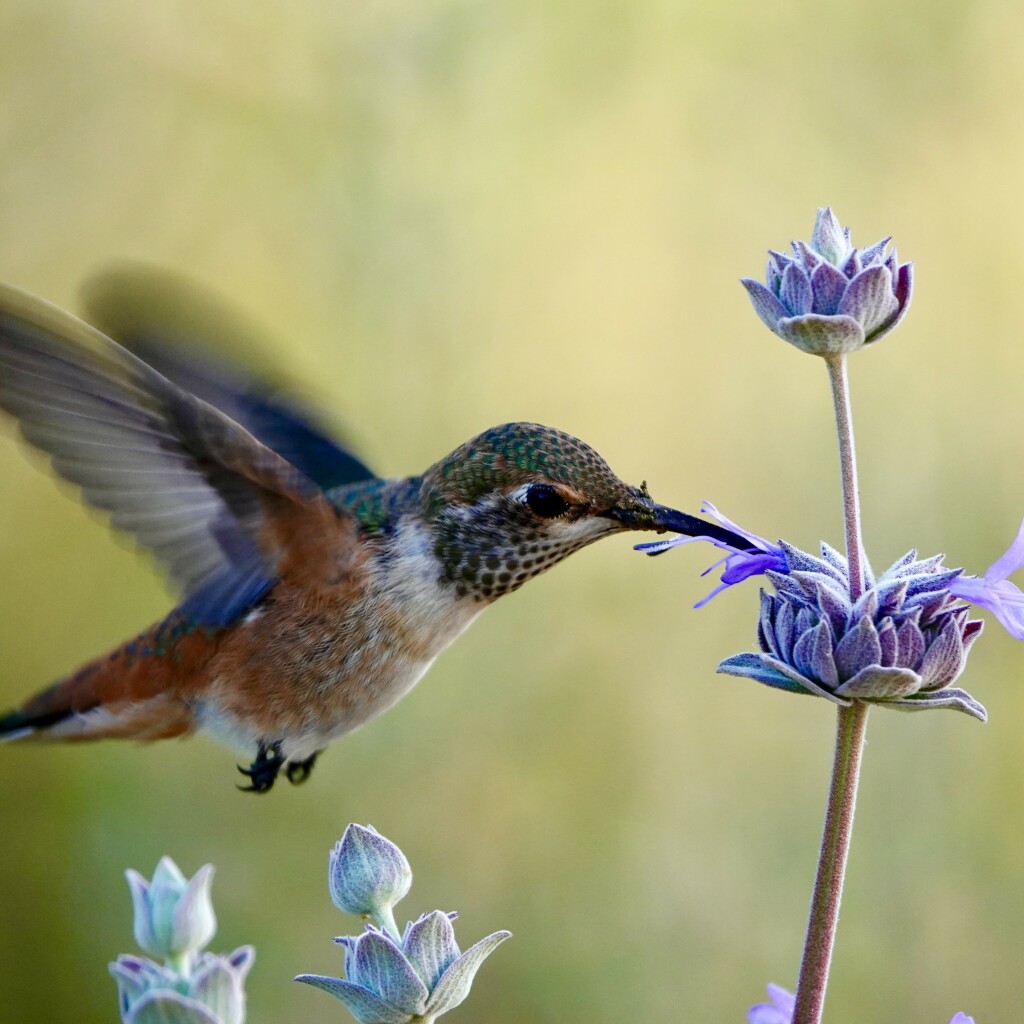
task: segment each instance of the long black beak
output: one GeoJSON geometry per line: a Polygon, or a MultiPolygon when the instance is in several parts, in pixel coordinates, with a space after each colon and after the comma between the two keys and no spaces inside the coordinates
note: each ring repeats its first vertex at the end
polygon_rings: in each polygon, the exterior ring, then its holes
{"type": "Polygon", "coordinates": [[[705,537],[722,542],[727,545],[741,551],[757,549],[748,539],[719,525],[700,518],[653,502],[645,497],[637,497],[620,506],[615,506],[600,514],[619,523],[626,529],[662,532],[670,532],[697,537],[705,537]]]}

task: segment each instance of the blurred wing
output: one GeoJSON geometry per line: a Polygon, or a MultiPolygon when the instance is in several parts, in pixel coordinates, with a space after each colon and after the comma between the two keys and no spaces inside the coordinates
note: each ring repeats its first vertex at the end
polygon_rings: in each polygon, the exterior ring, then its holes
{"type": "Polygon", "coordinates": [[[222,353],[253,347],[250,340],[260,333],[210,294],[193,283],[165,271],[138,267],[107,272],[89,282],[83,290],[88,320],[176,384],[229,415],[262,442],[294,465],[325,490],[375,477],[359,459],[329,437],[317,421],[316,414],[301,401],[275,388],[269,381],[247,372],[222,353]]]}
{"type": "Polygon", "coordinates": [[[0,285],[0,406],[16,417],[26,439],[49,455],[58,474],[81,487],[85,501],[110,513],[113,526],[131,533],[157,556],[186,594],[183,610],[197,624],[213,627],[226,626],[269,589],[276,578],[287,531],[295,532],[294,513],[324,515],[327,502],[313,481],[220,411],[183,390],[99,332],[54,307],[14,289],[0,285]]]}

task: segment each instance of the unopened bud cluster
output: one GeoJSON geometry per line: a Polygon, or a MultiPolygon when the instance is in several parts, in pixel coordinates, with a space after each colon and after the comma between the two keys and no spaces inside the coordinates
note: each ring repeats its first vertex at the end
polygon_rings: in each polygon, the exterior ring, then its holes
{"type": "Polygon", "coordinates": [[[252,947],[244,946],[225,956],[203,951],[217,930],[210,894],[213,869],[210,865],[201,868],[191,880],[186,880],[171,858],[163,857],[150,881],[130,869],[127,876],[133,902],[135,938],[141,948],[151,955],[164,958],[162,964],[144,957],[122,955],[109,967],[119,989],[119,1007],[123,1024],[245,1024],[245,996],[243,983],[256,957],[252,947]]]}
{"type": "Polygon", "coordinates": [[[474,976],[486,957],[511,934],[503,931],[488,935],[463,953],[457,944],[452,923],[457,914],[434,910],[407,924],[400,936],[394,923],[393,906],[408,893],[413,876],[402,850],[371,828],[350,824],[329,857],[329,888],[333,902],[342,910],[371,920],[362,934],[335,939],[344,949],[344,978],[307,974],[295,979],[323,990],[339,999],[361,1024],[428,1024],[461,1003],[469,993],[474,976]]]}
{"type": "Polygon", "coordinates": [[[830,207],[819,209],[810,242],[792,242],[793,256],[773,250],[769,252],[765,283],[747,278],[742,281],[760,318],[773,332],[803,351],[825,357],[853,351],[879,339],[894,328],[908,309],[912,290],[912,264],[899,264],[895,250],[886,253],[889,237],[861,250],[852,246],[849,229],[843,229],[830,207]]]}

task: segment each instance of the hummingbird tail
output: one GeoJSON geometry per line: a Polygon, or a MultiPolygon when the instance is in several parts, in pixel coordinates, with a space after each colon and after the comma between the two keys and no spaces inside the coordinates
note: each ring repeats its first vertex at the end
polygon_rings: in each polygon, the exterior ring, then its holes
{"type": "Polygon", "coordinates": [[[0,716],[0,742],[27,740],[81,741],[108,738],[127,738],[146,741],[183,735],[195,730],[194,713],[179,681],[195,675],[209,649],[209,638],[204,635],[188,636],[166,648],[168,622],[161,623],[132,641],[92,661],[73,674],[37,693],[20,707],[0,716]]]}

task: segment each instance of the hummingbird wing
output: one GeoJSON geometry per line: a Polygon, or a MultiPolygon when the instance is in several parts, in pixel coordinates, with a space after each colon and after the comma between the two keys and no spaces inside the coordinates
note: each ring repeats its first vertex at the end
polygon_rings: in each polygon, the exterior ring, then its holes
{"type": "Polygon", "coordinates": [[[163,270],[139,265],[107,271],[88,281],[83,289],[87,320],[176,384],[226,413],[326,490],[374,478],[374,473],[354,454],[336,442],[320,424],[314,409],[272,382],[277,373],[252,373],[223,353],[241,349],[251,359],[254,339],[262,333],[211,293],[190,280],[163,270]]]}
{"type": "Polygon", "coordinates": [[[338,532],[339,518],[319,487],[304,473],[218,409],[182,389],[106,336],[53,306],[11,288],[0,285],[0,406],[17,418],[25,439],[49,455],[57,474],[80,486],[86,502],[111,513],[112,526],[129,532],[156,555],[185,594],[181,610],[194,623],[212,628],[227,626],[264,595],[305,545],[338,532]]]}

